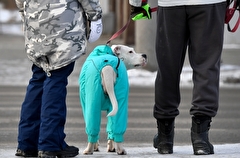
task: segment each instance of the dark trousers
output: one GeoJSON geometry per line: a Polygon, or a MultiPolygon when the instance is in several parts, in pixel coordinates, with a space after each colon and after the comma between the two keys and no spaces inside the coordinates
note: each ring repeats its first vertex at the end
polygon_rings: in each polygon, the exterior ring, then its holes
{"type": "Polygon", "coordinates": [[[205,5],[199,5],[168,7],[159,7],[158,10],[157,32],[156,37],[156,55],[159,68],[157,74],[155,85],[155,94],[154,117],[158,119],[175,118],[179,113],[178,107],[181,101],[179,84],[180,82],[180,76],[185,58],[186,50],[188,49],[190,64],[193,70],[193,75],[192,77],[193,83],[192,106],[190,110],[190,115],[203,114],[212,117],[216,115],[218,109],[219,91],[219,84],[220,62],[223,43],[224,25],[224,21],[226,6],[226,2],[222,3],[205,5]]]}
{"type": "Polygon", "coordinates": [[[25,99],[22,105],[20,120],[19,125],[18,144],[18,148],[24,151],[38,150],[51,151],[58,151],[64,149],[66,146],[64,139],[65,138],[64,127],[66,119],[66,93],[67,95],[66,87],[68,83],[67,77],[70,75],[73,70],[74,66],[74,62],[64,67],[57,70],[51,71],[51,77],[47,77],[46,73],[40,68],[34,65],[33,64],[32,69],[33,75],[29,82],[26,93],[25,99]]]}

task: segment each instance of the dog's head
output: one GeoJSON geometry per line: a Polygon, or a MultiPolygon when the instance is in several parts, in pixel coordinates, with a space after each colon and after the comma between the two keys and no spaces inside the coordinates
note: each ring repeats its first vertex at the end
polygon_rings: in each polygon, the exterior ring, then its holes
{"type": "Polygon", "coordinates": [[[147,63],[147,55],[145,54],[139,54],[135,52],[133,48],[123,45],[112,45],[111,48],[114,53],[117,57],[123,61],[127,69],[131,69],[140,67],[144,67],[147,63]]]}

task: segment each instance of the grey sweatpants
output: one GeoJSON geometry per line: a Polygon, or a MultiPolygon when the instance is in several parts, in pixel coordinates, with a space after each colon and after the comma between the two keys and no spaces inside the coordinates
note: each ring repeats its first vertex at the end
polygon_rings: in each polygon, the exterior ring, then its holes
{"type": "Polygon", "coordinates": [[[224,21],[226,6],[226,2],[214,4],[206,5],[176,6],[177,7],[158,7],[158,12],[156,42],[156,55],[159,68],[157,74],[155,85],[155,94],[154,117],[158,119],[175,118],[179,113],[178,107],[181,101],[179,84],[180,82],[180,76],[185,58],[187,47],[189,56],[190,64],[193,70],[193,75],[192,77],[193,83],[192,106],[190,110],[190,115],[203,114],[213,118],[216,114],[218,109],[219,91],[219,80],[221,55],[223,43],[224,25],[224,21]]]}

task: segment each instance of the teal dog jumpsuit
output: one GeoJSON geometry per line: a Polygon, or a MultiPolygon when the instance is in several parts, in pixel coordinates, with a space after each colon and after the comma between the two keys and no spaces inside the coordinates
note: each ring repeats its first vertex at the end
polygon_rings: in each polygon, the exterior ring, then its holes
{"type": "Polygon", "coordinates": [[[83,65],[80,75],[79,79],[80,91],[80,99],[84,118],[86,127],[86,133],[88,136],[88,142],[92,143],[96,143],[99,138],[100,127],[101,121],[101,111],[103,110],[107,112],[107,115],[112,109],[112,105],[108,96],[104,91],[102,85],[101,76],[101,72],[102,68],[108,65],[112,66],[117,75],[116,81],[114,85],[114,89],[118,104],[118,111],[116,115],[108,117],[106,131],[108,135],[108,139],[112,139],[116,142],[123,142],[123,136],[125,132],[127,127],[128,107],[128,101],[129,87],[127,71],[125,66],[122,60],[115,56],[112,50],[109,46],[105,45],[100,45],[95,48],[90,54],[83,65]]]}

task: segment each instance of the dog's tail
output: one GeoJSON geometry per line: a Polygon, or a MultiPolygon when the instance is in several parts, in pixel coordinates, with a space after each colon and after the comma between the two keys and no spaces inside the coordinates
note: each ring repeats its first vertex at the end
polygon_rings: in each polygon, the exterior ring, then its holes
{"type": "Polygon", "coordinates": [[[116,115],[116,114],[118,110],[118,106],[115,106],[115,108],[113,104],[113,108],[112,110],[107,116],[107,117],[116,115]]]}
{"type": "Polygon", "coordinates": [[[109,91],[109,90],[108,88],[108,93],[112,106],[112,111],[109,113],[108,113],[107,117],[116,115],[116,114],[118,110],[118,104],[114,91],[114,89],[109,91]]]}
{"type": "Polygon", "coordinates": [[[116,80],[116,74],[111,66],[105,66],[102,70],[101,74],[102,80],[102,84],[104,88],[108,95],[112,105],[112,110],[107,116],[107,117],[116,115],[116,114],[118,110],[118,103],[115,95],[114,88],[114,84],[116,80]]]}

